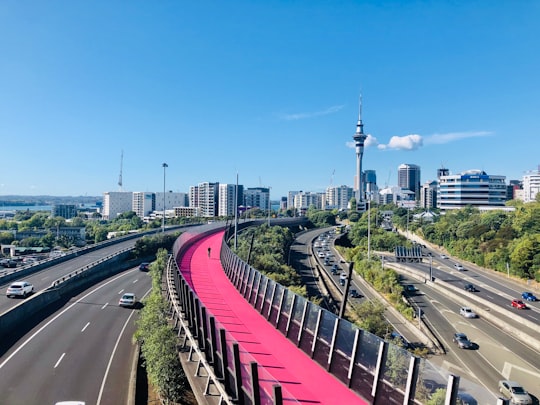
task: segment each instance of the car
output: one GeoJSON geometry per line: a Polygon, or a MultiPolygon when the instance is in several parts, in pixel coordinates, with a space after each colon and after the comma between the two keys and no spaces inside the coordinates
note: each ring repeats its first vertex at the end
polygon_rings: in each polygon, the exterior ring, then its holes
{"type": "Polygon", "coordinates": [[[344,272],[343,271],[340,275],[339,280],[341,286],[344,286],[345,284],[345,282],[347,278],[347,274],[344,272]]]}
{"type": "Polygon", "coordinates": [[[149,265],[151,265],[147,262],[142,262],[139,266],[139,270],[144,271],[148,271],[149,269],[149,265]]]}
{"type": "Polygon", "coordinates": [[[124,293],[122,297],[120,298],[119,302],[119,306],[124,307],[133,307],[135,306],[137,302],[137,298],[135,294],[133,293],[124,293]]]}
{"type": "Polygon", "coordinates": [[[322,251],[318,251],[317,255],[318,255],[319,258],[324,258],[325,256],[324,252],[322,251]]]}
{"type": "Polygon", "coordinates": [[[338,265],[334,263],[331,268],[332,275],[333,274],[337,274],[340,270],[339,266],[338,265]]]}
{"type": "Polygon", "coordinates": [[[469,340],[466,334],[457,332],[453,336],[453,337],[452,341],[457,344],[458,347],[462,349],[469,349],[473,347],[473,343],[469,340]]]}
{"type": "Polygon", "coordinates": [[[355,289],[351,289],[349,293],[349,295],[353,298],[360,298],[363,296],[355,289]]]}
{"type": "Polygon", "coordinates": [[[537,297],[530,292],[523,292],[521,296],[523,297],[521,298],[527,301],[537,301],[537,297]]]}
{"type": "Polygon", "coordinates": [[[9,259],[3,259],[1,260],[0,261],[0,266],[8,268],[13,268],[17,267],[17,263],[15,260],[9,259]]]}
{"type": "Polygon", "coordinates": [[[474,285],[470,283],[468,283],[464,285],[464,289],[469,292],[475,292],[477,291],[474,285]]]}
{"type": "Polygon", "coordinates": [[[446,256],[448,255],[442,254],[440,256],[441,259],[447,259],[450,257],[446,256]]]}
{"type": "Polygon", "coordinates": [[[33,285],[28,282],[24,281],[19,281],[11,284],[8,288],[6,294],[7,297],[12,297],[21,296],[25,298],[30,294],[34,293],[34,289],[33,285]]]}
{"type": "Polygon", "coordinates": [[[517,382],[509,380],[502,380],[498,382],[499,390],[506,398],[510,399],[512,404],[529,405],[533,403],[532,398],[524,388],[517,382]]]}
{"type": "Polygon", "coordinates": [[[410,284],[409,284],[407,285],[406,285],[404,289],[406,291],[404,292],[410,293],[414,293],[418,290],[417,289],[414,285],[410,284]]]}
{"type": "Polygon", "coordinates": [[[464,269],[464,268],[461,264],[457,263],[455,263],[454,266],[455,269],[459,271],[463,271],[464,269]]]}
{"type": "Polygon", "coordinates": [[[461,307],[460,310],[460,315],[466,318],[477,318],[478,316],[471,308],[467,307],[461,307]]]}
{"type": "Polygon", "coordinates": [[[523,303],[523,301],[516,299],[515,299],[511,301],[511,306],[518,309],[526,309],[527,307],[525,303],[523,303]]]}

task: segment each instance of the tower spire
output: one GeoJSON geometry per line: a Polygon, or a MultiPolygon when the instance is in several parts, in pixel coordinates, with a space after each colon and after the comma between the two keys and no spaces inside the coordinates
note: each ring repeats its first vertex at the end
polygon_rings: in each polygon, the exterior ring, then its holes
{"type": "Polygon", "coordinates": [[[365,205],[363,181],[362,176],[363,176],[362,169],[362,160],[364,147],[364,143],[367,137],[363,131],[363,124],[361,115],[362,109],[362,95],[360,92],[359,103],[359,109],[358,120],[355,133],[353,137],[355,143],[356,157],[356,201],[357,205],[356,209],[359,211],[365,211],[365,205]]]}

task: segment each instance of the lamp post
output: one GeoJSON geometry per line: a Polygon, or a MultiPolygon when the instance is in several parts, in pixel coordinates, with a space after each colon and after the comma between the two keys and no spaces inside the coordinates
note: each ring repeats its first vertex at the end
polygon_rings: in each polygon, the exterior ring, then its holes
{"type": "Polygon", "coordinates": [[[166,168],[168,167],[167,163],[163,163],[162,165],[163,169],[163,206],[162,225],[162,231],[164,234],[165,230],[165,215],[166,209],[165,211],[166,195],[166,168]]]}

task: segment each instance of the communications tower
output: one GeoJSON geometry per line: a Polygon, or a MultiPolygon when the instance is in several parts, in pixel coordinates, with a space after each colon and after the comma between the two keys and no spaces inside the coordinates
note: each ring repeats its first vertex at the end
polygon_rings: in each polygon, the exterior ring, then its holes
{"type": "Polygon", "coordinates": [[[353,137],[355,143],[356,155],[356,192],[355,196],[356,200],[356,210],[363,212],[366,210],[366,203],[364,197],[363,183],[362,172],[362,160],[364,148],[364,143],[367,137],[363,131],[363,124],[361,116],[362,108],[362,97],[360,94],[359,105],[359,111],[358,120],[355,133],[353,137]]]}

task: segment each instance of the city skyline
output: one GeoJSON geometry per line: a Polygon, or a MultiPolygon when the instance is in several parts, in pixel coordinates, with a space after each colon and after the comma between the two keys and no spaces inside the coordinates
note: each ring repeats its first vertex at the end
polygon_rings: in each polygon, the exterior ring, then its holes
{"type": "Polygon", "coordinates": [[[241,0],[226,4],[203,1],[195,4],[161,3],[58,2],[56,8],[47,3],[6,1],[0,4],[0,34],[9,40],[0,45],[3,56],[0,66],[0,137],[3,143],[0,195],[101,195],[107,191],[117,191],[121,166],[123,189],[135,191],[157,191],[164,188],[162,162],[167,162],[167,191],[184,192],[201,181],[236,184],[236,175],[246,187],[271,187],[272,200],[295,190],[322,192],[329,186],[354,185],[355,165],[354,135],[358,116],[358,96],[362,94],[362,119],[366,138],[362,170],[376,170],[378,186],[396,185],[399,164],[419,164],[423,182],[436,179],[436,170],[443,166],[455,174],[474,169],[516,180],[540,164],[534,145],[539,125],[537,121],[540,58],[538,51],[540,4],[533,2],[415,3],[346,1],[339,4],[270,1],[258,4],[241,0]]]}

